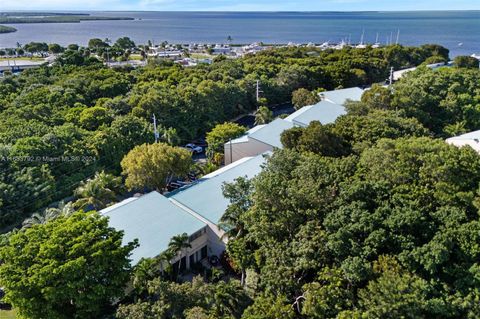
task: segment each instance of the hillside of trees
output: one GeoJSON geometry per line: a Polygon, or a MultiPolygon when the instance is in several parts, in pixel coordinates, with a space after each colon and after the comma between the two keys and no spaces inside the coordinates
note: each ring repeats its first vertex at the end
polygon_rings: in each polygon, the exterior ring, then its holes
{"type": "Polygon", "coordinates": [[[228,230],[227,259],[238,279],[217,283],[198,279],[192,283],[160,285],[157,278],[151,278],[139,300],[122,304],[117,311],[118,318],[233,318],[254,319],[299,318],[478,318],[480,314],[479,248],[480,224],[479,214],[480,156],[470,147],[457,148],[444,142],[443,137],[479,128],[476,122],[480,114],[480,70],[446,68],[436,71],[420,68],[394,85],[392,89],[376,86],[364,94],[361,102],[348,103],[348,114],[327,126],[314,121],[306,128],[294,128],[281,134],[285,149],[275,151],[260,174],[251,181],[242,178],[224,186],[224,193],[232,203],[221,220],[228,230]],[[184,293],[182,303],[170,298],[173,287],[184,293]],[[217,294],[221,294],[224,308],[219,312],[217,294]]]}
{"type": "MultiPolygon", "coordinates": [[[[86,207],[101,208],[125,188],[138,189],[147,183],[142,172],[153,167],[146,154],[173,154],[164,164],[186,171],[188,153],[171,145],[184,143],[214,129],[207,137],[215,146],[223,133],[236,134],[238,127],[226,124],[216,125],[256,107],[254,83],[260,77],[268,105],[293,100],[300,106],[314,91],[379,82],[387,77],[390,65],[410,66],[445,53],[441,47],[404,48],[395,46],[375,49],[322,52],[309,49],[288,48],[188,69],[158,61],[143,69],[107,69],[92,58],[68,50],[56,66],[31,71],[1,80],[0,155],[0,205],[3,227],[8,228],[54,200],[73,195],[78,201],[48,210],[46,215],[33,215],[23,228],[0,237],[0,285],[6,289],[7,299],[26,318],[102,318],[135,319],[160,318],[211,319],[344,318],[480,318],[480,156],[470,147],[457,148],[444,142],[444,138],[480,129],[480,71],[467,65],[437,69],[418,68],[390,87],[373,85],[358,102],[347,102],[347,113],[328,126],[314,121],[308,127],[286,130],[281,137],[284,148],[273,153],[258,176],[250,180],[240,177],[233,183],[223,185],[223,192],[231,203],[221,220],[229,238],[222,271],[201,269],[191,282],[181,282],[169,261],[189,243],[187,233],[173,237],[167,250],[154,259],[144,259],[133,268],[127,259],[136,242],[121,246],[122,233],[108,227],[106,220],[94,212],[75,212],[86,207]],[[150,118],[153,113],[159,118],[162,143],[154,144],[150,118]],[[72,160],[49,161],[54,156],[68,157],[72,160]],[[114,176],[127,171],[127,179],[114,176]],[[122,295],[118,287],[131,287],[122,295]]],[[[161,189],[165,185],[155,184],[151,187],[161,189]]]]}
{"type": "MultiPolygon", "coordinates": [[[[391,65],[397,68],[417,65],[434,56],[448,57],[448,51],[440,46],[428,45],[418,48],[396,46],[374,49],[357,50],[323,51],[308,48],[288,48],[270,51],[236,60],[225,60],[192,68],[184,68],[166,61],[154,61],[146,68],[108,68],[90,54],[89,49],[70,44],[52,68],[47,66],[2,78],[0,83],[0,230],[7,230],[21,222],[25,217],[55,201],[71,196],[80,183],[102,170],[118,174],[122,157],[136,145],[153,142],[152,114],[156,115],[160,128],[160,135],[165,142],[182,144],[202,136],[217,124],[256,108],[255,85],[257,80],[262,81],[263,102],[271,105],[290,101],[292,92],[298,88],[313,89],[330,89],[360,85],[386,80],[391,65]]],[[[125,43],[122,38],[117,41],[119,47],[125,43]]]]}

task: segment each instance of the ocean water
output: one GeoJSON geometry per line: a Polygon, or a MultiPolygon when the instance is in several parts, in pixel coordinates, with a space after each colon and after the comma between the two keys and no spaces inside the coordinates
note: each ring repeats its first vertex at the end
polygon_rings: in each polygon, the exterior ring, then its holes
{"type": "Polygon", "coordinates": [[[351,43],[359,43],[363,32],[365,41],[371,43],[375,42],[378,33],[378,41],[384,44],[392,38],[395,43],[398,30],[400,30],[399,43],[406,45],[418,45],[428,43],[437,43],[449,48],[452,56],[480,53],[480,11],[428,11],[406,12],[190,12],[102,12],[96,11],[89,14],[103,16],[123,16],[136,18],[129,21],[87,21],[79,23],[44,24],[13,24],[19,30],[14,33],[0,34],[0,47],[15,47],[17,43],[23,44],[33,41],[39,41],[64,45],[75,43],[86,45],[89,39],[93,37],[115,39],[122,36],[128,36],[138,43],[145,43],[149,40],[158,43],[165,41],[172,43],[225,43],[228,36],[232,37],[234,43],[250,43],[254,42],[275,43],[308,43],[339,42],[343,39],[351,39],[351,43]]]}

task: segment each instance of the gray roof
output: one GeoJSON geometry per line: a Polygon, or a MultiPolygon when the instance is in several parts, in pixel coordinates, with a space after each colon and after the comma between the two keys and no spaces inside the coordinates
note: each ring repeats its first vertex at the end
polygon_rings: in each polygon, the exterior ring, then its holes
{"type": "Polygon", "coordinates": [[[313,121],[318,121],[323,124],[327,124],[332,123],[340,116],[346,114],[346,111],[344,106],[324,101],[322,101],[312,106],[305,107],[287,117],[286,120],[291,121],[298,125],[307,126],[313,121]]]}
{"type": "Polygon", "coordinates": [[[139,246],[133,250],[131,257],[133,266],[142,258],[152,258],[168,248],[168,244],[171,238],[176,235],[186,233],[190,235],[206,226],[206,224],[174,204],[165,197],[157,192],[152,192],[138,198],[131,198],[112,207],[104,209],[100,213],[109,218],[109,225],[115,229],[124,231],[123,244],[127,244],[135,239],[139,239],[139,246]]]}
{"type": "Polygon", "coordinates": [[[284,131],[293,127],[293,123],[282,119],[276,119],[265,126],[255,131],[249,135],[249,138],[252,138],[274,147],[280,148],[282,147],[281,140],[281,135],[284,131]]]}
{"type": "Polygon", "coordinates": [[[324,98],[326,100],[333,103],[343,105],[348,100],[356,101],[360,101],[363,93],[364,92],[361,88],[355,87],[352,88],[342,89],[324,92],[320,93],[324,98]]]}
{"type": "Polygon", "coordinates": [[[252,157],[239,163],[235,162],[229,165],[219,174],[205,180],[201,180],[195,184],[168,195],[169,198],[174,200],[192,210],[214,224],[218,223],[221,217],[230,203],[223,195],[222,190],[222,185],[226,182],[233,182],[236,178],[245,176],[251,178],[258,174],[262,170],[262,165],[265,161],[265,157],[262,154],[255,157],[252,157]]]}
{"type": "MultiPolygon", "coordinates": [[[[267,125],[257,125],[250,129],[242,136],[232,140],[231,142],[232,144],[239,143],[244,143],[248,142],[248,138],[250,134],[252,134],[257,131],[266,126],[267,125]]],[[[227,144],[231,143],[229,142],[225,143],[227,144]]]]}

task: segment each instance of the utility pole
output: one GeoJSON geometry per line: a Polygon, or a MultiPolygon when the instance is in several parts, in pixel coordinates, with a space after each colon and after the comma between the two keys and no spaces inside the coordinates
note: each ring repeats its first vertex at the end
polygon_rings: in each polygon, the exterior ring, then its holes
{"type": "Polygon", "coordinates": [[[394,67],[391,67],[390,71],[389,84],[390,85],[392,85],[394,80],[394,67]]]}
{"type": "Polygon", "coordinates": [[[264,92],[260,89],[260,80],[257,80],[256,83],[256,99],[257,103],[260,102],[260,94],[264,92]]]}
{"type": "Polygon", "coordinates": [[[230,164],[233,163],[232,147],[232,141],[230,138],[229,142],[230,148],[230,164]]]}
{"type": "Polygon", "coordinates": [[[107,57],[107,62],[106,63],[108,68],[109,64],[109,49],[110,48],[106,47],[107,57]]]}
{"type": "Polygon", "coordinates": [[[156,117],[154,113],[152,119],[153,119],[154,131],[155,143],[157,143],[159,138],[159,134],[157,128],[156,117]]]}
{"type": "Polygon", "coordinates": [[[259,85],[260,81],[258,79],[256,82],[256,100],[258,104],[259,101],[259,85]]]}

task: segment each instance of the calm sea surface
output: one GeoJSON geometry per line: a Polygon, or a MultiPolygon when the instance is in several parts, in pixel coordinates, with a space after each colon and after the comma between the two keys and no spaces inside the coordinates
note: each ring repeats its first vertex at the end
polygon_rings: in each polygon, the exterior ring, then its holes
{"type": "Polygon", "coordinates": [[[284,12],[257,13],[191,12],[88,12],[93,15],[106,16],[123,16],[136,18],[132,21],[87,21],[79,23],[44,24],[25,24],[11,25],[18,29],[16,33],[0,34],[0,47],[15,47],[17,42],[24,44],[31,41],[54,42],[64,45],[72,43],[86,44],[93,37],[115,39],[122,36],[128,36],[138,43],[145,43],[149,40],[158,43],[165,41],[173,43],[224,43],[230,34],[234,43],[250,43],[254,42],[277,43],[339,42],[350,37],[353,43],[358,43],[364,29],[366,42],[374,43],[378,34],[379,42],[386,43],[391,36],[396,41],[397,30],[400,30],[400,43],[407,45],[418,45],[426,43],[438,43],[451,49],[451,56],[480,53],[480,11],[423,11],[423,12],[315,12],[308,13],[284,12]]]}

